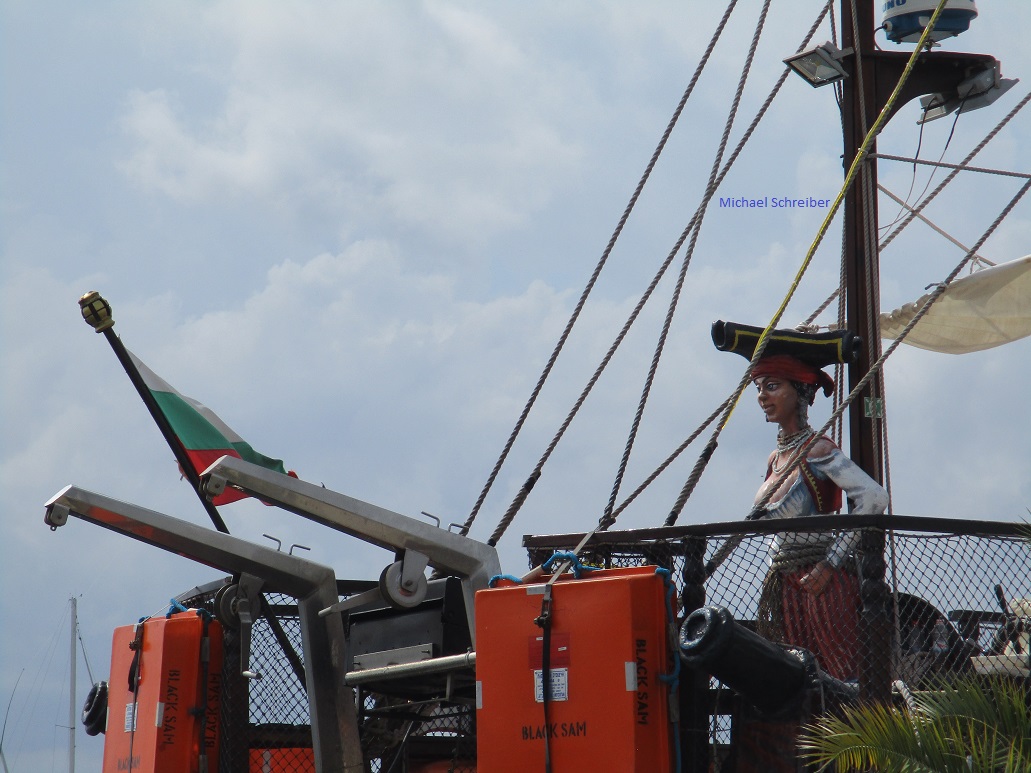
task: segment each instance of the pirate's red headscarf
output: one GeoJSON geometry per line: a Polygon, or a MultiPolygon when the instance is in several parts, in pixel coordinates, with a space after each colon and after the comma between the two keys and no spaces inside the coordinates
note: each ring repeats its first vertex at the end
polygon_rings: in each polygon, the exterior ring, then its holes
{"type": "Polygon", "coordinates": [[[752,372],[752,379],[767,376],[772,376],[788,380],[817,386],[822,388],[826,396],[830,396],[834,390],[834,380],[827,374],[818,368],[790,355],[772,355],[760,359],[752,372]]]}

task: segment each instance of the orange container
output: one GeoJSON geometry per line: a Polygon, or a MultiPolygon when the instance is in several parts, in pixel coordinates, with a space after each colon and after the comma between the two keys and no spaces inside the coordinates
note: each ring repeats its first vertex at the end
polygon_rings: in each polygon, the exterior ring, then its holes
{"type": "Polygon", "coordinates": [[[589,770],[593,773],[665,773],[673,769],[673,728],[669,715],[669,686],[658,678],[670,672],[673,655],[663,576],[652,567],[592,571],[579,580],[561,579],[552,586],[550,678],[551,694],[546,722],[543,699],[543,633],[534,620],[541,614],[544,584],[506,584],[476,593],[476,671],[478,771],[485,773],[544,770],[546,735],[555,773],[589,770]]]}
{"type": "Polygon", "coordinates": [[[272,748],[250,749],[249,764],[250,773],[315,773],[315,766],[313,749],[306,747],[300,748],[272,748]]]}
{"type": "Polygon", "coordinates": [[[476,773],[477,769],[475,763],[467,761],[458,760],[454,762],[450,760],[442,760],[438,761],[416,764],[407,768],[408,773],[453,773],[476,773]]]}
{"type": "Polygon", "coordinates": [[[223,644],[221,628],[217,621],[205,620],[194,609],[166,618],[153,618],[135,626],[124,626],[114,630],[103,765],[103,773],[198,773],[202,756],[206,757],[206,771],[217,771],[223,644]]]}

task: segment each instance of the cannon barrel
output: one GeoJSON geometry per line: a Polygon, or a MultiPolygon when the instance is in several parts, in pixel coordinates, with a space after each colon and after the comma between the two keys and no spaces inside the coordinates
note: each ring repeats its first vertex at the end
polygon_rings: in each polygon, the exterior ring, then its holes
{"type": "Polygon", "coordinates": [[[777,715],[790,713],[799,707],[808,689],[817,683],[817,669],[813,655],[801,649],[786,650],[738,623],[726,608],[709,606],[695,610],[685,619],[680,632],[681,659],[692,668],[704,670],[744,697],[765,715],[777,715]]]}

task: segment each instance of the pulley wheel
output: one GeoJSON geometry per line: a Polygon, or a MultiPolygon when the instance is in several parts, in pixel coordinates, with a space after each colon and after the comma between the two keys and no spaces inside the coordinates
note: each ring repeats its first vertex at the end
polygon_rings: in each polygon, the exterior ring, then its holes
{"type": "Polygon", "coordinates": [[[428,581],[424,575],[418,576],[414,589],[404,589],[401,584],[402,570],[402,562],[398,561],[387,566],[383,571],[379,579],[379,587],[383,596],[392,607],[399,609],[411,609],[423,601],[427,593],[428,587],[428,581]]]}
{"type": "Polygon", "coordinates": [[[225,626],[231,628],[239,628],[240,620],[236,604],[238,591],[238,584],[230,584],[224,586],[216,592],[214,600],[214,616],[225,626]]]}

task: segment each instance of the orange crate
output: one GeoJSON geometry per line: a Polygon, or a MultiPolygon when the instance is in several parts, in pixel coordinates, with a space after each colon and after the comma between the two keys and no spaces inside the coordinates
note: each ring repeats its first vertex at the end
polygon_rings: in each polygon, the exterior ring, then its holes
{"type": "Polygon", "coordinates": [[[304,747],[300,748],[271,748],[251,749],[249,756],[249,767],[250,773],[315,773],[315,766],[313,748],[304,747]]]}
{"type": "Polygon", "coordinates": [[[193,610],[165,618],[152,618],[136,626],[119,627],[114,631],[103,766],[104,773],[120,773],[131,769],[135,773],[198,773],[202,752],[207,757],[207,771],[218,770],[219,712],[221,699],[222,631],[217,621],[206,621],[193,610]],[[137,649],[131,649],[140,628],[143,632],[137,649]],[[202,705],[204,709],[203,723],[196,709],[202,705]],[[130,672],[139,676],[130,683],[130,672]]]}
{"type": "Polygon", "coordinates": [[[553,585],[550,670],[552,694],[545,723],[542,682],[543,633],[534,621],[541,613],[544,584],[506,584],[476,593],[477,765],[481,773],[544,770],[545,734],[549,739],[554,771],[590,770],[596,773],[661,773],[672,770],[673,730],[669,715],[669,686],[658,678],[670,672],[672,654],[664,577],[652,567],[592,571],[579,580],[561,579],[553,585]]]}

